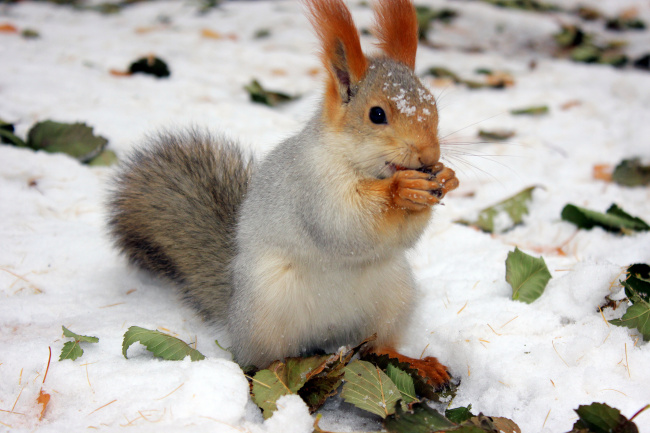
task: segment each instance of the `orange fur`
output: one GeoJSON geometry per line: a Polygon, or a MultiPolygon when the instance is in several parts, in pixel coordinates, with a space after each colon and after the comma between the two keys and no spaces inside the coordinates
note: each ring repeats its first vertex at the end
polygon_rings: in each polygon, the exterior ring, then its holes
{"type": "Polygon", "coordinates": [[[413,358],[405,356],[397,352],[393,347],[385,346],[372,348],[370,352],[380,355],[386,355],[392,359],[396,359],[400,362],[407,363],[413,369],[431,385],[435,387],[440,387],[446,384],[451,380],[446,366],[442,364],[434,357],[427,357],[420,359],[413,358]]]}
{"type": "Polygon", "coordinates": [[[418,42],[418,25],[416,13],[411,0],[385,0],[376,2],[374,6],[376,18],[375,34],[379,41],[378,45],[389,57],[406,65],[412,70],[414,69],[418,42]]]}
{"type": "Polygon", "coordinates": [[[336,70],[343,71],[349,75],[350,83],[354,84],[361,80],[365,74],[368,66],[368,62],[362,51],[357,29],[350,13],[342,0],[303,0],[309,11],[308,16],[321,42],[321,57],[324,65],[329,73],[325,98],[326,112],[332,113],[342,103],[340,93],[340,81],[336,70]]]}

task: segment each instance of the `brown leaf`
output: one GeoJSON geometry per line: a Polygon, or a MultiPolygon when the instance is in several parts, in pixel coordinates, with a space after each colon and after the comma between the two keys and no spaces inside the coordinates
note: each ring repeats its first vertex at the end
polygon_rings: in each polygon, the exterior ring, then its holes
{"type": "Polygon", "coordinates": [[[9,23],[2,23],[4,24],[0,24],[0,33],[17,33],[18,31],[18,29],[13,25],[9,23]]]}
{"type": "Polygon", "coordinates": [[[48,404],[50,400],[50,394],[46,393],[41,389],[39,395],[37,399],[37,404],[42,404],[43,406],[39,417],[39,421],[42,420],[48,404]]]}
{"type": "Polygon", "coordinates": [[[611,165],[607,164],[596,164],[593,168],[593,178],[597,180],[601,180],[607,182],[612,182],[612,174],[613,170],[611,165]]]}

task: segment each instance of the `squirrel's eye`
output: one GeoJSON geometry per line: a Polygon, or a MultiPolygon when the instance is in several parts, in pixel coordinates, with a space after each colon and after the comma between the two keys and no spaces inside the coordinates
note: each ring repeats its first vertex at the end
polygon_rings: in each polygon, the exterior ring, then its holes
{"type": "Polygon", "coordinates": [[[371,121],[375,124],[388,124],[386,114],[382,108],[377,106],[370,108],[369,115],[369,117],[371,121]]]}

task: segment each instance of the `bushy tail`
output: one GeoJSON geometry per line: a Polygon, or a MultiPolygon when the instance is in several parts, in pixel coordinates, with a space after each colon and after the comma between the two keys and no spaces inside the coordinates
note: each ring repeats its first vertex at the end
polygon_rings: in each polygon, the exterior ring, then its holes
{"type": "Polygon", "coordinates": [[[109,204],[110,212],[109,226],[116,244],[127,256],[132,263],[159,276],[165,277],[178,284],[186,299],[197,308],[206,320],[223,321],[231,292],[230,263],[235,253],[235,236],[237,215],[245,194],[252,171],[252,162],[235,143],[192,131],[185,133],[164,133],[152,138],[144,149],[136,151],[124,165],[116,178],[109,204]]]}

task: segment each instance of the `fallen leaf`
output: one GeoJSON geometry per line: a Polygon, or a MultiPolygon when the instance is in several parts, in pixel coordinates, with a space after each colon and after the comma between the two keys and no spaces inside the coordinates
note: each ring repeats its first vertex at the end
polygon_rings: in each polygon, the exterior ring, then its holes
{"type": "Polygon", "coordinates": [[[50,400],[50,394],[46,393],[45,393],[42,388],[39,393],[39,395],[37,399],[37,404],[41,404],[43,406],[39,417],[39,422],[43,417],[50,400]]]}
{"type": "Polygon", "coordinates": [[[216,39],[222,39],[223,37],[221,33],[212,30],[207,28],[205,28],[201,30],[201,36],[205,38],[216,39]]]}
{"type": "Polygon", "coordinates": [[[592,174],[593,178],[597,180],[601,180],[607,182],[612,182],[612,166],[608,164],[598,164],[593,166],[592,174]]]}
{"type": "Polygon", "coordinates": [[[59,362],[65,359],[75,360],[83,355],[84,351],[81,349],[80,344],[81,342],[88,343],[96,343],[100,340],[96,337],[79,335],[67,329],[66,327],[62,326],[64,337],[71,338],[75,341],[69,341],[64,344],[59,358],[59,362]]]}
{"type": "Polygon", "coordinates": [[[4,24],[0,24],[0,33],[17,33],[18,31],[18,29],[13,25],[9,23],[2,23],[4,24]]]}
{"type": "Polygon", "coordinates": [[[542,257],[536,258],[525,253],[516,248],[513,252],[509,252],[506,261],[506,280],[511,286],[513,290],[512,299],[521,301],[530,304],[542,295],[547,284],[552,277],[542,257]]]}
{"type": "Polygon", "coordinates": [[[633,158],[621,161],[615,168],[611,177],[613,181],[621,185],[628,186],[641,186],[650,185],[650,165],[642,165],[640,158],[633,158]]]}
{"type": "Polygon", "coordinates": [[[27,146],[35,150],[42,150],[52,153],[64,153],[75,158],[81,162],[86,162],[98,155],[104,148],[109,141],[103,137],[95,135],[92,128],[83,123],[76,123],[72,124],[56,122],[50,120],[37,123],[28,132],[27,146]]]}
{"type": "Polygon", "coordinates": [[[608,433],[612,432],[621,433],[638,433],[638,428],[634,423],[621,414],[619,410],[611,407],[603,403],[592,403],[592,404],[579,406],[575,411],[578,415],[579,419],[575,423],[570,433],[608,433]]]}
{"type": "Polygon", "coordinates": [[[396,386],[384,372],[378,367],[366,361],[357,360],[352,362],[345,367],[344,385],[341,396],[345,401],[354,405],[359,408],[370,412],[385,418],[395,412],[395,406],[401,397],[401,393],[396,386]]]}
{"type": "Polygon", "coordinates": [[[544,105],[545,106],[535,106],[511,110],[510,113],[514,115],[531,115],[536,116],[548,114],[549,110],[548,106],[544,105]]]}
{"type": "Polygon", "coordinates": [[[153,55],[149,55],[149,56],[138,59],[131,64],[128,69],[130,74],[141,73],[157,76],[157,78],[164,78],[170,76],[170,72],[166,63],[162,60],[153,55]]]}
{"type": "Polygon", "coordinates": [[[248,92],[252,101],[270,106],[275,106],[279,104],[293,100],[295,98],[285,93],[266,90],[257,80],[253,79],[252,82],[244,87],[248,92]]]}
{"type": "Polygon", "coordinates": [[[192,348],[180,339],[163,333],[159,331],[151,330],[135,326],[131,326],[124,335],[122,346],[123,357],[127,358],[127,351],[130,346],[136,342],[140,342],[149,351],[155,356],[167,360],[182,360],[189,356],[192,362],[202,360],[206,357],[197,350],[192,348]]]}
{"type": "Polygon", "coordinates": [[[501,201],[480,211],[475,221],[461,220],[456,221],[457,223],[474,226],[488,233],[501,233],[511,229],[517,225],[522,223],[524,216],[528,214],[528,207],[532,199],[533,190],[537,187],[533,186],[525,189],[508,198],[501,201]]]}
{"type": "Polygon", "coordinates": [[[633,217],[614,204],[604,213],[599,212],[569,204],[567,204],[562,211],[561,218],[566,221],[573,223],[579,228],[589,230],[597,226],[601,227],[608,231],[629,234],[638,231],[645,231],[650,230],[650,226],[644,221],[637,217],[633,217]]]}
{"type": "Polygon", "coordinates": [[[484,130],[480,129],[478,135],[482,138],[493,141],[503,141],[507,140],[511,138],[515,135],[515,132],[510,130],[484,130]]]}
{"type": "Polygon", "coordinates": [[[426,433],[444,431],[454,431],[457,425],[446,418],[436,410],[423,403],[415,405],[411,411],[404,410],[398,406],[394,414],[387,418],[384,424],[385,429],[391,433],[426,433]]]}

